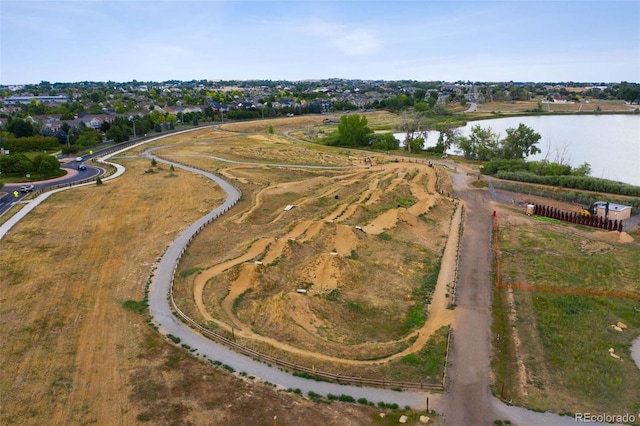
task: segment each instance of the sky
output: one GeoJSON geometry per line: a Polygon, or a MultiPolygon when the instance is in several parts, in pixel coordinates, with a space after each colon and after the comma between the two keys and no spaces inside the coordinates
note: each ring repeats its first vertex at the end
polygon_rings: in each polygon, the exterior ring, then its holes
{"type": "Polygon", "coordinates": [[[236,80],[306,80],[333,78],[372,80],[578,82],[640,82],[640,1],[552,1],[455,1],[366,1],[354,0],[326,1],[152,0],[70,1],[0,0],[0,85],[36,84],[42,81],[57,82],[99,81],[236,80]]]}

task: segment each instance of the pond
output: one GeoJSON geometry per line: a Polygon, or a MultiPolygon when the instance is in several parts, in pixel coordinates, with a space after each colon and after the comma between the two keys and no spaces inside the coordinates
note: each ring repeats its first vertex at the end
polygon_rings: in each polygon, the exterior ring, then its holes
{"type": "MultiPolygon", "coordinates": [[[[640,114],[632,115],[618,114],[620,115],[578,115],[513,117],[469,122],[466,126],[459,129],[463,136],[468,136],[473,126],[478,125],[484,128],[489,127],[503,139],[506,135],[506,128],[517,128],[521,122],[541,135],[538,145],[543,153],[531,156],[526,160],[540,160],[545,158],[552,162],[562,159],[573,167],[577,167],[586,162],[591,165],[591,176],[619,181],[640,186],[640,114]]],[[[430,131],[424,147],[435,146],[439,133],[430,131]]],[[[405,135],[400,133],[395,136],[403,141],[405,135]]],[[[449,153],[456,154],[455,147],[449,153]]]]}

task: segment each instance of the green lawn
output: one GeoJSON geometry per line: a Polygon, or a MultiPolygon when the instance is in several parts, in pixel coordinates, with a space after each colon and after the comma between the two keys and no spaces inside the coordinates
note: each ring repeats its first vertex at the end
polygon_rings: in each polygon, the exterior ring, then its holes
{"type": "Polygon", "coordinates": [[[508,303],[508,291],[503,289],[494,293],[494,335],[501,334],[501,340],[494,342],[494,391],[517,404],[536,409],[567,413],[584,411],[640,413],[640,371],[629,357],[632,340],[640,335],[640,300],[586,295],[585,290],[613,290],[640,295],[640,244],[636,241],[624,244],[603,240],[602,233],[582,232],[582,228],[571,225],[560,227],[556,224],[538,223],[535,228],[505,224],[500,231],[500,246],[503,283],[524,283],[564,290],[577,289],[577,294],[562,294],[551,292],[514,290],[513,304],[508,303]],[[526,383],[523,387],[517,383],[518,365],[524,365],[526,383]],[[611,326],[621,321],[628,327],[621,332],[611,326]],[[608,354],[610,349],[623,360],[617,359],[608,354]]]}

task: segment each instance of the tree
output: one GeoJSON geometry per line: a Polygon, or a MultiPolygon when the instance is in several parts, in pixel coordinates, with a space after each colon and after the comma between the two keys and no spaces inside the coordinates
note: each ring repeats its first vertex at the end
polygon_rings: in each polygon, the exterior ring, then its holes
{"type": "Polygon", "coordinates": [[[60,144],[64,144],[68,142],[68,134],[61,128],[56,132],[55,136],[58,140],[60,144]]]}
{"type": "Polygon", "coordinates": [[[214,111],[212,107],[211,106],[207,106],[204,110],[204,115],[206,119],[210,119],[212,122],[214,118],[214,111]]]}
{"type": "Polygon", "coordinates": [[[433,91],[431,91],[427,100],[427,102],[429,106],[429,108],[433,108],[437,102],[438,98],[438,96],[437,92],[433,91]]]}
{"type": "Polygon", "coordinates": [[[106,138],[112,140],[115,142],[122,142],[128,140],[129,136],[126,130],[121,125],[117,125],[113,124],[106,133],[106,138]]]}
{"type": "Polygon", "coordinates": [[[53,131],[50,127],[44,126],[43,126],[40,131],[40,134],[41,136],[50,137],[54,136],[54,132],[53,131]]]}
{"type": "Polygon", "coordinates": [[[371,134],[369,139],[370,139],[371,148],[381,150],[397,150],[399,147],[399,140],[391,133],[386,133],[382,134],[371,134]]]}
{"type": "Polygon", "coordinates": [[[60,164],[58,160],[54,157],[50,155],[45,155],[47,156],[43,156],[37,169],[38,173],[45,177],[49,177],[54,175],[60,168],[60,164]]]}
{"type": "Polygon", "coordinates": [[[463,156],[468,159],[474,159],[484,161],[490,160],[492,158],[498,153],[500,147],[499,136],[498,134],[494,133],[490,127],[485,129],[478,125],[472,127],[470,135],[467,137],[462,137],[457,139],[457,146],[463,152],[463,156]]]}
{"type": "Polygon", "coordinates": [[[585,161],[582,165],[572,170],[571,174],[578,176],[589,176],[591,173],[591,167],[589,163],[585,161]]]}
{"type": "Polygon", "coordinates": [[[418,137],[411,140],[409,148],[409,152],[416,153],[417,153],[423,150],[424,148],[425,139],[422,137],[418,137]]]}
{"type": "Polygon", "coordinates": [[[100,143],[101,137],[97,130],[93,129],[87,129],[82,132],[76,140],[76,144],[85,147],[93,146],[100,143]]]}
{"type": "Polygon", "coordinates": [[[405,94],[403,92],[402,94],[389,98],[385,100],[386,107],[393,112],[401,110],[413,105],[413,99],[405,94]]]}
{"type": "Polygon", "coordinates": [[[438,140],[434,152],[441,154],[445,154],[449,148],[453,145],[460,136],[460,131],[455,128],[447,126],[448,127],[440,127],[438,140]]]}
{"type": "Polygon", "coordinates": [[[506,129],[507,136],[502,142],[502,147],[503,153],[502,158],[509,159],[526,159],[529,155],[533,155],[542,152],[536,145],[541,138],[541,135],[537,133],[532,129],[522,123],[520,123],[517,129],[511,128],[506,129]]]}
{"type": "Polygon", "coordinates": [[[403,112],[401,116],[399,124],[397,128],[405,133],[405,147],[409,152],[413,152],[414,147],[413,140],[417,138],[423,138],[423,143],[426,138],[426,134],[428,131],[428,127],[425,115],[421,113],[412,113],[403,112]]]}
{"type": "Polygon", "coordinates": [[[368,121],[366,117],[358,114],[354,114],[352,115],[344,115],[342,116],[338,125],[338,144],[342,146],[349,146],[354,147],[367,145],[368,141],[368,135],[372,133],[372,130],[367,127],[368,121]]]}
{"type": "Polygon", "coordinates": [[[67,122],[63,122],[60,127],[65,133],[69,133],[71,127],[67,122]]]}
{"type": "Polygon", "coordinates": [[[10,120],[7,125],[7,130],[12,133],[18,138],[25,137],[29,137],[34,135],[34,128],[32,124],[29,120],[19,118],[15,118],[17,119],[10,120]]]}
{"type": "Polygon", "coordinates": [[[4,155],[0,156],[0,172],[7,174],[13,173],[21,175],[24,175],[32,170],[33,164],[26,155],[19,153],[21,154],[16,154],[4,155]]]}

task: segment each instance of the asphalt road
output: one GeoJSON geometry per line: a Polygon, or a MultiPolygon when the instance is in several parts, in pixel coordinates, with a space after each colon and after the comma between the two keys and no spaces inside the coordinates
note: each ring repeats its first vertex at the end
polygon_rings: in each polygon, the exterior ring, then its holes
{"type": "Polygon", "coordinates": [[[6,184],[0,191],[0,193],[7,193],[0,198],[0,216],[8,210],[14,203],[20,202],[31,192],[20,192],[19,189],[21,186],[34,184],[35,188],[33,192],[50,187],[60,185],[71,184],[96,177],[104,172],[99,168],[87,165],[86,170],[77,170],[77,162],[72,161],[61,165],[61,169],[66,169],[70,171],[67,175],[59,178],[44,181],[26,182],[11,184],[6,184]],[[13,193],[17,191],[17,196],[13,193]]]}

